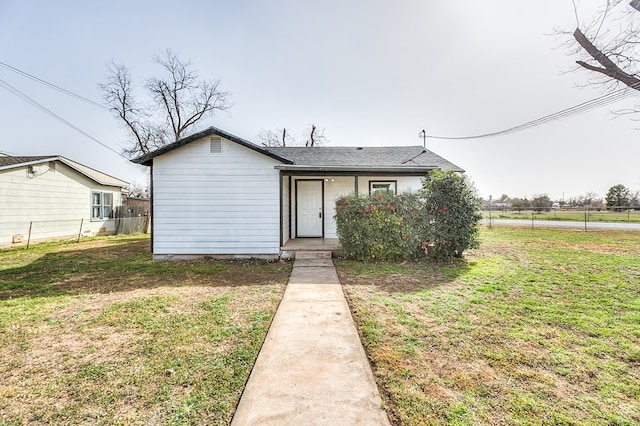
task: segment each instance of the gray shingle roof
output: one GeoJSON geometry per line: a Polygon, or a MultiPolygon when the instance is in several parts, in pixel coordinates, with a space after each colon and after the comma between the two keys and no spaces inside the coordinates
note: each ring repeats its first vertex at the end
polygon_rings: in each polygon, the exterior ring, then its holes
{"type": "Polygon", "coordinates": [[[28,163],[48,159],[57,156],[10,156],[2,155],[0,158],[0,167],[5,166],[22,164],[23,163],[28,163]]]}
{"type": "Polygon", "coordinates": [[[96,182],[102,185],[119,187],[124,188],[128,186],[128,182],[122,180],[109,175],[64,157],[55,155],[45,156],[16,156],[0,155],[0,170],[41,163],[51,161],[57,161],[61,162],[96,182]]]}
{"type": "Polygon", "coordinates": [[[392,167],[397,168],[405,167],[409,168],[414,167],[437,168],[444,170],[451,170],[462,171],[459,167],[432,152],[427,150],[420,146],[401,146],[399,147],[288,147],[266,148],[271,152],[292,161],[294,165],[318,167],[329,166],[350,166],[379,168],[392,167]]]}
{"type": "Polygon", "coordinates": [[[136,163],[147,165],[152,165],[153,158],[210,135],[217,135],[275,159],[283,163],[282,169],[289,168],[293,170],[302,168],[319,170],[335,168],[359,170],[369,169],[375,171],[420,172],[431,169],[453,170],[463,172],[461,168],[434,153],[419,146],[379,147],[264,147],[231,134],[215,127],[210,127],[202,131],[130,160],[136,163]]]}

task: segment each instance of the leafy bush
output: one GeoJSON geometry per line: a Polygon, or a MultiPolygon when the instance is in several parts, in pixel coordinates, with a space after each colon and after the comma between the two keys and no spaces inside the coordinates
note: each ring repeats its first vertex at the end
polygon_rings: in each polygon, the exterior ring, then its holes
{"type": "Polygon", "coordinates": [[[398,195],[388,192],[380,192],[369,195],[362,195],[352,194],[341,197],[336,201],[336,219],[337,230],[344,253],[347,257],[359,260],[385,260],[416,259],[425,253],[421,251],[423,231],[426,225],[422,201],[418,195],[406,193],[398,195]]]}
{"type": "Polygon", "coordinates": [[[481,217],[480,210],[480,201],[466,183],[463,177],[453,172],[435,172],[423,180],[424,190],[414,194],[407,193],[396,195],[390,192],[377,192],[371,195],[350,194],[339,198],[336,202],[336,213],[335,217],[339,239],[346,256],[357,260],[386,260],[417,259],[427,256],[439,260],[451,257],[461,257],[464,250],[477,246],[477,224],[481,217]]]}
{"type": "Polygon", "coordinates": [[[454,172],[434,171],[423,180],[424,189],[422,195],[424,199],[425,213],[429,218],[430,225],[425,236],[426,248],[427,256],[440,260],[452,257],[462,257],[464,250],[478,247],[478,223],[482,216],[480,211],[481,202],[463,176],[454,172]]]}

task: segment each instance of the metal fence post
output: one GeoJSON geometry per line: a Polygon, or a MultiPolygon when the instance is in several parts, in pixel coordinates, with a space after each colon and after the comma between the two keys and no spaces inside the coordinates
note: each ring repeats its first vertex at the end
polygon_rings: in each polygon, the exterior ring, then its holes
{"type": "Polygon", "coordinates": [[[534,229],[534,210],[532,210],[532,229],[534,229]]]}
{"type": "Polygon", "coordinates": [[[78,236],[77,242],[79,243],[81,238],[82,231],[83,225],[83,220],[85,219],[81,218],[81,222],[79,231],[78,236]]]}
{"type": "Polygon", "coordinates": [[[28,250],[30,245],[30,240],[31,236],[32,228],[33,221],[30,222],[28,237],[27,245],[26,249],[28,250]]]}

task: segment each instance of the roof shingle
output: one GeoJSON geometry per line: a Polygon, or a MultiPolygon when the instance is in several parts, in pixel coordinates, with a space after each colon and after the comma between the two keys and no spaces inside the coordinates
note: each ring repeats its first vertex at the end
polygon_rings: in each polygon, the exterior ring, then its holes
{"type": "Polygon", "coordinates": [[[400,146],[398,147],[286,147],[266,148],[271,152],[292,161],[296,165],[313,166],[318,167],[329,166],[385,167],[423,167],[438,168],[444,170],[451,170],[462,171],[459,167],[432,152],[427,150],[420,146],[400,146]]]}
{"type": "Polygon", "coordinates": [[[58,155],[42,156],[16,156],[0,155],[0,169],[10,169],[24,165],[42,163],[48,161],[57,161],[61,162],[96,182],[102,185],[119,187],[124,188],[128,186],[128,182],[122,180],[109,175],[74,161],[58,155]]]}

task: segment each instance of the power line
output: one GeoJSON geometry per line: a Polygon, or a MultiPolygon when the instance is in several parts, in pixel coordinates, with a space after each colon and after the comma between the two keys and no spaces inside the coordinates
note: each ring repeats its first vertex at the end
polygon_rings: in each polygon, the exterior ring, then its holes
{"type": "Polygon", "coordinates": [[[5,81],[0,78],[0,87],[2,87],[9,92],[54,118],[69,127],[85,136],[109,150],[127,160],[130,160],[125,156],[99,140],[73,124],[60,116],[28,96],[5,81]]]}
{"type": "Polygon", "coordinates": [[[563,119],[571,116],[581,114],[603,106],[637,94],[637,91],[640,87],[640,83],[630,87],[626,87],[613,91],[609,93],[579,104],[522,124],[499,131],[476,135],[455,137],[427,135],[426,138],[449,140],[462,140],[477,139],[489,137],[500,136],[525,130],[527,129],[563,119]]]}
{"type": "Polygon", "coordinates": [[[5,68],[11,71],[35,81],[46,86],[83,101],[91,104],[98,107],[109,111],[109,108],[99,103],[80,95],[56,85],[48,82],[40,78],[19,69],[10,65],[0,61],[0,66],[5,68]]]}

